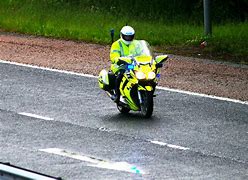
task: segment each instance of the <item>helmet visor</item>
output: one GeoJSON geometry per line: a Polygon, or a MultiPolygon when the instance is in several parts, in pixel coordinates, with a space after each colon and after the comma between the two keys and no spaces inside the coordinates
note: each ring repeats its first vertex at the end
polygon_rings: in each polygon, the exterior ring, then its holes
{"type": "Polygon", "coordinates": [[[134,35],[126,35],[122,34],[122,38],[127,41],[132,41],[134,39],[134,35]]]}

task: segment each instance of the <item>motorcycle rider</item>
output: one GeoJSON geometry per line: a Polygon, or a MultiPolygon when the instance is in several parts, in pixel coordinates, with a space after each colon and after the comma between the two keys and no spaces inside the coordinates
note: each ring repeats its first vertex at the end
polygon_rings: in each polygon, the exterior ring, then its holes
{"type": "Polygon", "coordinates": [[[111,96],[111,98],[114,102],[118,103],[120,98],[120,92],[119,88],[121,80],[125,71],[125,70],[120,67],[117,63],[119,61],[119,57],[122,57],[129,56],[129,53],[132,47],[129,45],[134,41],[135,31],[131,26],[125,26],[121,29],[120,34],[120,39],[119,39],[112,44],[110,51],[110,59],[112,64],[111,65],[111,71],[116,75],[115,88],[115,94],[111,96]]]}

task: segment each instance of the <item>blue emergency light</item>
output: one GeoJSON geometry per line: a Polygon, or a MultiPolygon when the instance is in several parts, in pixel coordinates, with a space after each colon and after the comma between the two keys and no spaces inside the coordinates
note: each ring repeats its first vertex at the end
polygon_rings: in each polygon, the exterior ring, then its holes
{"type": "Polygon", "coordinates": [[[129,70],[133,70],[134,69],[134,65],[130,64],[127,66],[128,71],[129,70]]]}

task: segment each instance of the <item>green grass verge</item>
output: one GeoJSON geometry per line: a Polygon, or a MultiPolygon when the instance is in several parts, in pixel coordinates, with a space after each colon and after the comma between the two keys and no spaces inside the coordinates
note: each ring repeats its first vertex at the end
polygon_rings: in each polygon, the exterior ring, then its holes
{"type": "Polygon", "coordinates": [[[182,23],[166,23],[163,21],[149,21],[142,19],[137,20],[129,17],[120,17],[114,16],[110,13],[98,10],[93,8],[84,10],[64,5],[45,4],[42,0],[40,4],[31,2],[25,3],[8,0],[4,0],[0,2],[0,28],[8,31],[52,37],[77,40],[105,44],[111,44],[110,31],[112,28],[116,30],[115,39],[118,38],[120,28],[127,23],[136,29],[136,39],[145,39],[158,50],[168,53],[172,53],[184,55],[195,56],[210,57],[214,59],[222,59],[239,63],[248,64],[247,56],[248,54],[248,23],[228,23],[221,25],[213,25],[213,36],[207,39],[208,43],[207,47],[203,49],[199,47],[200,43],[206,39],[203,35],[203,25],[198,25],[182,23]]]}

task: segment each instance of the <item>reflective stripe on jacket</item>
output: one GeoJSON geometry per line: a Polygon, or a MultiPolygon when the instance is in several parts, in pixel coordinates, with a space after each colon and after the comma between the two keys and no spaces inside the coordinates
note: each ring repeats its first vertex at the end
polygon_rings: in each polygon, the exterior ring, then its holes
{"type": "Polygon", "coordinates": [[[110,59],[112,64],[111,65],[111,69],[113,73],[117,74],[119,72],[120,68],[116,63],[118,62],[119,57],[128,56],[129,54],[129,47],[120,40],[122,39],[120,39],[116,41],[112,44],[110,52],[110,59]]]}
{"type": "Polygon", "coordinates": [[[113,64],[117,63],[119,57],[128,56],[129,54],[129,47],[120,40],[122,39],[120,39],[116,41],[112,44],[110,52],[110,59],[113,64]]]}

